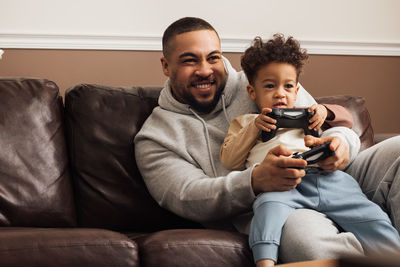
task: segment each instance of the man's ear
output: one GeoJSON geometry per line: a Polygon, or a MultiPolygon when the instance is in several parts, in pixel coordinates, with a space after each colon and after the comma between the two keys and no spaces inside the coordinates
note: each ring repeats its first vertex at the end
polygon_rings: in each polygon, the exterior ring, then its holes
{"type": "Polygon", "coordinates": [[[165,57],[161,57],[160,62],[161,60],[162,69],[165,76],[169,77],[170,75],[168,67],[168,62],[166,58],[165,57]]]}
{"type": "Polygon", "coordinates": [[[255,90],[253,86],[249,84],[248,86],[247,84],[247,91],[250,98],[250,99],[254,101],[256,98],[255,90]]]}

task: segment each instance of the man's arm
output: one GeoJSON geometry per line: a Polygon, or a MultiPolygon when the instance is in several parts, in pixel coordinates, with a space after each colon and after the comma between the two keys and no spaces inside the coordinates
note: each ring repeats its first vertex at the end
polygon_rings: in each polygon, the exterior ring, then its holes
{"type": "Polygon", "coordinates": [[[309,135],[305,137],[305,142],[306,146],[320,145],[328,141],[331,142],[330,146],[331,150],[335,151],[335,155],[327,158],[320,162],[318,165],[326,171],[330,171],[341,170],[345,168],[350,163],[354,160],[360,148],[360,142],[359,138],[356,133],[352,130],[348,128],[344,127],[333,127],[324,132],[323,133],[320,138],[317,138],[309,135]]]}
{"type": "Polygon", "coordinates": [[[250,210],[255,197],[251,184],[251,176],[252,168],[242,171],[234,171],[229,173],[225,176],[217,177],[210,177],[206,175],[204,171],[191,162],[162,145],[150,139],[142,138],[135,138],[135,152],[137,164],[145,182],[153,198],[163,207],[183,217],[199,222],[207,222],[225,219],[250,210]]]}
{"type": "MultiPolygon", "coordinates": [[[[356,133],[350,129],[345,127],[334,127],[327,130],[323,133],[321,137],[334,136],[340,137],[343,142],[343,145],[347,146],[348,152],[348,156],[349,160],[347,163],[351,162],[355,157],[358,153],[360,148],[360,141],[356,133]]],[[[296,106],[302,106],[306,107],[315,104],[316,102],[312,96],[300,85],[300,87],[295,105],[296,106]]],[[[346,152],[345,149],[339,150],[345,154],[341,155],[345,157],[346,152]]],[[[332,120],[331,123],[335,123],[332,120]]],[[[334,109],[330,111],[335,111],[334,109]]]]}

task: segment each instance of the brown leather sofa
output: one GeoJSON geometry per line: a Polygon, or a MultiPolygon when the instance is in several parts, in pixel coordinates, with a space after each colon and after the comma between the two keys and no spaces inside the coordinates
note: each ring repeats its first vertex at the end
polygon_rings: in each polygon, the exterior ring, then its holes
{"type": "MultiPolygon", "coordinates": [[[[235,232],[203,229],[200,225],[177,216],[159,207],[147,191],[135,162],[133,138],[156,105],[160,88],[142,87],[120,88],[83,84],[67,90],[64,104],[58,88],[54,82],[43,79],[1,78],[0,86],[0,266],[198,266],[254,266],[246,236],[235,232]]],[[[354,117],[355,123],[354,129],[362,139],[362,150],[373,144],[373,133],[368,112],[361,97],[345,96],[335,96],[316,99],[326,103],[337,103],[349,108],[354,117]]]]}

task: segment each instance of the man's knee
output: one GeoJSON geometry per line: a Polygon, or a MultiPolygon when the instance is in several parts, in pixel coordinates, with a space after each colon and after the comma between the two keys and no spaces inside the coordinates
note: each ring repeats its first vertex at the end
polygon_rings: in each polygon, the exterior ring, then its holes
{"type": "Polygon", "coordinates": [[[392,161],[399,157],[400,157],[400,135],[390,138],[389,138],[375,145],[379,147],[379,150],[383,152],[382,154],[384,157],[388,157],[392,161]]]}
{"type": "Polygon", "coordinates": [[[279,254],[279,258],[281,262],[289,262],[310,260],[323,259],[333,259],[345,256],[362,254],[363,250],[359,242],[352,233],[340,233],[335,224],[324,215],[313,210],[304,209],[300,209],[293,212],[289,217],[284,227],[282,235],[279,254]]]}

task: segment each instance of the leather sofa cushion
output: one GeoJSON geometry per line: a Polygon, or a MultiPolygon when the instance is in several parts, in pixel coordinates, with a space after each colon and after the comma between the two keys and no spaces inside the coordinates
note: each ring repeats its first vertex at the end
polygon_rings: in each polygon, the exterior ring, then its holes
{"type": "Polygon", "coordinates": [[[128,267],[139,266],[139,256],[137,244],[122,234],[106,230],[97,229],[75,228],[28,228],[0,227],[0,265],[9,267],[13,266],[18,267],[22,266],[39,267],[69,267],[76,266],[83,267],[87,266],[106,267],[110,266],[117,267],[128,267]]]}
{"type": "Polygon", "coordinates": [[[207,266],[211,267],[230,266],[254,266],[253,258],[248,243],[248,236],[241,233],[216,230],[196,229],[186,230],[182,229],[176,230],[167,230],[154,233],[136,240],[140,248],[141,265],[146,266],[181,267],[192,266],[207,266]]]}
{"type": "Polygon", "coordinates": [[[76,225],[73,195],[68,163],[68,157],[65,139],[62,99],[56,84],[50,81],[42,79],[8,79],[2,78],[0,82],[0,226],[9,226],[53,227],[68,226],[76,225]]]}
{"type": "Polygon", "coordinates": [[[67,124],[68,147],[70,148],[70,155],[76,196],[78,220],[80,226],[87,227],[98,227],[110,229],[138,231],[151,231],[169,228],[194,227],[194,224],[184,220],[161,208],[153,199],[148,192],[136,165],[133,140],[145,120],[157,104],[157,98],[161,88],[142,88],[138,87],[126,88],[121,88],[82,84],[66,90],[65,105],[67,124]]]}

